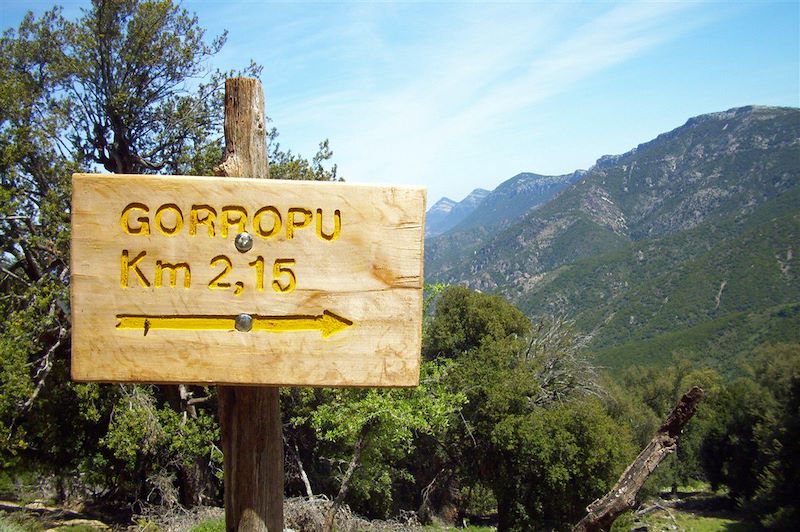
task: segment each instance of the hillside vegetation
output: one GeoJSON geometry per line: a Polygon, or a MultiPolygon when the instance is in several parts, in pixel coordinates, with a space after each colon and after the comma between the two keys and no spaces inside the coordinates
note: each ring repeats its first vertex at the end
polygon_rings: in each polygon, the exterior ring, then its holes
{"type": "MultiPolygon", "coordinates": [[[[309,512],[289,525],[299,530],[346,529],[342,517],[394,518],[397,523],[492,524],[501,530],[567,530],[582,517],[588,504],[608,491],[686,388],[700,385],[708,394],[671,458],[662,463],[641,497],[700,481],[723,490],[728,503],[764,525],[787,528],[798,522],[800,369],[798,282],[798,109],[746,108],[697,118],[625,155],[603,158],[590,171],[552,178],[522,173],[474,205],[458,227],[428,242],[429,277],[481,289],[430,284],[426,291],[419,387],[393,389],[282,387],[280,394],[286,497],[301,498],[309,512]],[[597,367],[595,355],[614,370],[612,378],[597,367]]],[[[83,517],[108,509],[125,527],[175,529],[169,516],[188,515],[185,508],[223,505],[224,473],[217,388],[190,384],[77,383],[71,380],[70,249],[71,172],[101,168],[118,173],[210,174],[223,157],[221,80],[235,73],[205,72],[206,64],[224,47],[225,35],[207,41],[196,17],[170,0],[93,1],[72,21],[55,9],[36,17],[31,14],[0,38],[0,353],[0,498],[18,501],[0,508],[0,529],[27,526],[22,507],[48,518],[68,507],[83,517]]],[[[272,177],[313,180],[338,179],[327,140],[310,161],[281,149],[272,130],[269,151],[272,177]]]]}
{"type": "Polygon", "coordinates": [[[428,278],[506,295],[530,315],[560,314],[574,319],[603,364],[621,368],[633,363],[656,363],[676,348],[694,352],[725,372],[736,372],[738,358],[760,342],[797,340],[800,328],[794,304],[800,303],[798,248],[800,224],[800,109],[748,107],[698,117],[623,155],[603,157],[574,184],[551,201],[524,215],[502,230],[452,231],[428,242],[428,278]]]}

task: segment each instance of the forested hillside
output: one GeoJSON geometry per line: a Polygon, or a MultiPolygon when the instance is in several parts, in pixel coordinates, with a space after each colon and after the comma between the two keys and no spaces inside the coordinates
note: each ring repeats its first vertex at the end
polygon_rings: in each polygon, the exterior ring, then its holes
{"type": "Polygon", "coordinates": [[[724,372],[735,371],[737,357],[761,342],[798,340],[800,328],[795,310],[800,299],[797,250],[799,228],[800,142],[800,109],[748,107],[693,118],[684,125],[620,156],[604,156],[575,184],[553,200],[501,230],[482,234],[479,242],[464,246],[475,235],[453,231],[428,242],[427,275],[433,279],[505,294],[531,315],[558,314],[575,319],[581,331],[591,337],[590,347],[601,351],[601,363],[620,368],[632,363],[664,363],[663,349],[701,353],[724,372]]]}
{"type": "MultiPolygon", "coordinates": [[[[788,528],[798,522],[800,363],[798,272],[800,111],[753,107],[699,117],[623,156],[603,158],[589,171],[554,177],[520,174],[473,206],[458,228],[428,242],[428,285],[425,292],[420,386],[404,389],[282,388],[280,393],[286,496],[303,500],[311,511],[286,526],[315,532],[338,505],[371,519],[393,518],[397,528],[488,523],[500,530],[567,530],[584,515],[587,505],[610,489],[684,391],[697,384],[707,396],[676,448],[643,489],[640,499],[702,481],[754,525],[788,528]]],[[[208,70],[209,63],[225,45],[225,35],[209,39],[192,13],[169,0],[91,1],[75,20],[55,9],[26,19],[0,37],[0,367],[0,498],[51,504],[114,517],[117,529],[175,529],[163,515],[188,515],[191,508],[222,505],[224,490],[217,389],[213,386],[77,383],[70,380],[70,173],[102,168],[109,172],[210,174],[222,160],[222,80],[237,74],[259,75],[257,64],[240,73],[208,70]]],[[[310,161],[280,147],[275,129],[268,133],[270,169],[274,179],[338,180],[327,140],[310,161]]],[[[44,530],[7,513],[0,508],[0,530],[44,530]]],[[[341,530],[352,513],[342,510],[334,524],[341,530]]]]}

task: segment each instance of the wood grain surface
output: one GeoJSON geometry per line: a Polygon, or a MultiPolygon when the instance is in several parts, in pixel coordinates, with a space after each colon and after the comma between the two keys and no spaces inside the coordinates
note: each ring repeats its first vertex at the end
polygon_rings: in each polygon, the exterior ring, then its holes
{"type": "Polygon", "coordinates": [[[417,385],[421,338],[425,193],[423,188],[213,177],[77,174],[73,176],[72,230],[72,262],[73,378],[79,381],[346,386],[410,386],[417,385]],[[252,235],[253,247],[245,253],[236,249],[235,237],[243,230],[252,235]],[[252,331],[245,332],[234,329],[236,315],[248,314],[254,319],[252,331]]]}

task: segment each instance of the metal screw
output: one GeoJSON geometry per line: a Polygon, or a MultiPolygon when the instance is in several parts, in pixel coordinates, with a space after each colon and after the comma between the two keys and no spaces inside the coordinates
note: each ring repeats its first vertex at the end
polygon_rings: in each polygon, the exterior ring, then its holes
{"type": "Polygon", "coordinates": [[[252,248],[253,244],[253,238],[248,232],[243,232],[238,234],[235,238],[235,246],[237,250],[243,253],[248,251],[252,248]]]}
{"type": "Polygon", "coordinates": [[[235,319],[235,326],[236,330],[243,332],[247,332],[252,329],[253,319],[249,314],[239,314],[235,319]]]}

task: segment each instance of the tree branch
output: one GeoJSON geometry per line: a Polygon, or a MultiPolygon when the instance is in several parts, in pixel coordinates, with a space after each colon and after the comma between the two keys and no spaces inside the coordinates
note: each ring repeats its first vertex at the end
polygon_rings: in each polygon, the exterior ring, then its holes
{"type": "Polygon", "coordinates": [[[344,499],[350,486],[350,481],[359,464],[362,452],[372,425],[371,423],[367,423],[362,428],[355,444],[353,454],[341,482],[339,491],[336,496],[331,507],[326,514],[323,527],[323,531],[328,532],[332,531],[336,514],[344,499]]]}
{"type": "Polygon", "coordinates": [[[30,396],[21,407],[14,420],[15,421],[28,412],[44,386],[46,380],[52,368],[52,358],[54,354],[61,345],[63,339],[67,336],[68,330],[64,327],[59,327],[58,337],[54,344],[47,350],[42,360],[42,364],[37,372],[36,377],[38,381],[33,391],[30,396]]]}
{"type": "Polygon", "coordinates": [[[682,397],[656,433],[650,442],[634,461],[629,465],[616,484],[604,497],[593,502],[587,508],[587,515],[573,527],[573,532],[596,532],[609,530],[618,516],[634,507],[637,496],[647,478],[667,455],[675,450],[679,438],[686,423],[691,419],[704,395],[703,389],[695,386],[682,397]]]}

